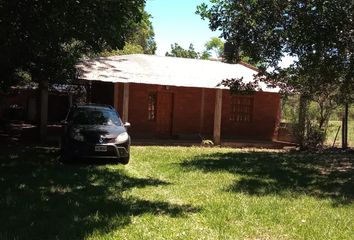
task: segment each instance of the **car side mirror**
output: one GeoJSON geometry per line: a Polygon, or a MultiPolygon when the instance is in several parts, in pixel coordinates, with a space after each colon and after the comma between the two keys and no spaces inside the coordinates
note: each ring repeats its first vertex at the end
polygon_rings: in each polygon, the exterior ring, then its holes
{"type": "Polygon", "coordinates": [[[128,122],[126,122],[122,125],[126,128],[132,127],[130,126],[132,125],[128,122]]]}

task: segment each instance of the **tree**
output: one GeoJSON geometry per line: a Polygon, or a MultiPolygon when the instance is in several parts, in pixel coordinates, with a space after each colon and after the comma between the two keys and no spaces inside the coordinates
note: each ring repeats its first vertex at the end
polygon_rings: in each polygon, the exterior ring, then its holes
{"type": "Polygon", "coordinates": [[[296,0],[286,1],[281,0],[268,2],[262,1],[248,1],[236,0],[232,1],[216,0],[210,9],[206,4],[199,5],[197,11],[202,17],[209,19],[211,30],[222,29],[222,37],[233,46],[234,58],[239,61],[242,52],[256,61],[262,63],[264,75],[272,67],[271,78],[282,76],[275,81],[282,83],[282,87],[290,86],[295,90],[310,92],[316,91],[318,86],[327,83],[331,84],[336,80],[344,84],[349,84],[353,79],[353,61],[354,55],[353,38],[354,24],[353,15],[354,3],[350,1],[339,0],[333,1],[300,1],[296,0]],[[281,69],[279,64],[285,55],[295,56],[297,60],[294,64],[285,69],[281,69]]]}
{"type": "Polygon", "coordinates": [[[199,58],[199,54],[195,51],[193,44],[190,44],[188,49],[187,50],[182,47],[177,43],[173,44],[175,45],[171,45],[171,50],[170,52],[166,52],[166,56],[176,57],[187,58],[192,58],[196,59],[199,58]]]}
{"type": "Polygon", "coordinates": [[[0,49],[1,53],[0,60],[1,72],[6,74],[1,79],[1,88],[13,84],[14,76],[20,71],[28,72],[34,82],[44,78],[50,82],[61,82],[76,76],[75,65],[76,61],[84,54],[97,53],[105,49],[114,49],[123,47],[132,25],[140,20],[145,0],[127,1],[118,0],[104,1],[100,0],[82,1],[36,0],[20,0],[8,1],[0,0],[0,49]]]}
{"type": "Polygon", "coordinates": [[[152,55],[155,54],[157,46],[154,38],[155,34],[153,28],[152,23],[149,18],[153,17],[144,10],[143,9],[143,13],[141,21],[132,24],[132,28],[128,34],[125,44],[123,49],[108,50],[102,52],[100,55],[101,56],[128,55],[129,54],[148,54],[152,55]]]}
{"type": "Polygon", "coordinates": [[[207,51],[214,51],[216,57],[218,58],[223,56],[224,50],[224,45],[223,41],[219,38],[215,37],[212,37],[209,41],[205,43],[205,47],[207,51]]]}
{"type": "MultiPolygon", "coordinates": [[[[231,59],[238,62],[243,54],[250,57],[253,61],[261,63],[259,78],[271,84],[280,86],[284,92],[296,92],[301,94],[304,103],[322,96],[328,92],[338,92],[334,97],[341,103],[346,103],[352,100],[354,85],[354,2],[343,0],[326,1],[312,0],[307,1],[293,0],[287,1],[277,0],[273,1],[215,0],[210,8],[205,4],[198,5],[197,12],[203,18],[209,19],[212,31],[218,29],[222,31],[221,35],[231,47],[231,59]],[[289,67],[281,68],[280,64],[285,54],[293,57],[297,60],[289,67]]],[[[306,109],[305,105],[302,110],[306,109]]]]}
{"type": "Polygon", "coordinates": [[[143,13],[141,21],[133,24],[133,29],[130,34],[127,38],[127,43],[131,44],[132,45],[141,46],[143,50],[143,53],[154,55],[157,47],[154,39],[155,33],[151,22],[150,19],[152,16],[145,11],[143,11],[143,13]]]}
{"type": "Polygon", "coordinates": [[[7,87],[16,83],[22,73],[27,73],[31,81],[40,82],[41,102],[41,136],[45,138],[46,120],[46,99],[48,95],[48,83],[66,82],[70,79],[74,79],[77,75],[75,65],[80,58],[84,55],[101,52],[105,50],[122,48],[134,24],[140,21],[145,0],[126,1],[114,0],[107,1],[103,0],[95,0],[85,1],[81,0],[71,1],[49,0],[16,0],[10,1],[0,0],[0,64],[1,68],[0,87],[5,92],[7,87]]]}
{"type": "Polygon", "coordinates": [[[211,57],[211,55],[209,51],[205,50],[204,50],[200,56],[200,59],[207,60],[211,57]]]}
{"type": "Polygon", "coordinates": [[[118,49],[119,50],[103,51],[102,53],[98,54],[103,57],[106,57],[120,55],[138,54],[144,54],[144,50],[142,46],[135,44],[133,44],[129,42],[126,42],[122,50],[118,49]]]}

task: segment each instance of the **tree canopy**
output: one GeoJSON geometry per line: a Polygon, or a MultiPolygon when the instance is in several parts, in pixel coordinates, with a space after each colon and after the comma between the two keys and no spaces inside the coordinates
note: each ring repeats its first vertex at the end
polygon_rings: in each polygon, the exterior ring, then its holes
{"type": "Polygon", "coordinates": [[[188,49],[185,49],[182,47],[177,43],[172,44],[171,46],[171,50],[170,52],[166,52],[166,56],[176,57],[189,58],[208,60],[213,55],[209,52],[214,50],[216,57],[220,57],[224,54],[223,53],[224,44],[220,38],[214,37],[205,43],[205,50],[202,52],[196,52],[192,43],[190,44],[188,49]]]}
{"type": "Polygon", "coordinates": [[[61,82],[76,76],[75,64],[79,58],[86,54],[97,53],[109,49],[121,49],[131,33],[133,28],[142,19],[145,0],[124,1],[116,0],[92,0],[88,1],[78,0],[72,1],[50,0],[14,0],[10,1],[0,0],[0,62],[1,70],[0,87],[4,88],[15,83],[19,76],[24,73],[28,74],[32,80],[37,81],[45,79],[51,83],[56,82],[61,82]]]}
{"type": "Polygon", "coordinates": [[[185,49],[182,47],[177,43],[176,43],[172,45],[171,46],[171,50],[170,52],[166,52],[166,56],[176,57],[187,58],[191,58],[195,59],[199,58],[199,54],[195,51],[193,44],[190,44],[188,49],[185,49]]]}
{"type": "Polygon", "coordinates": [[[131,44],[139,46],[141,46],[144,54],[155,54],[156,48],[157,48],[156,43],[154,39],[155,35],[151,20],[150,22],[150,18],[153,17],[145,11],[144,10],[141,21],[134,23],[131,31],[129,36],[128,36],[126,41],[131,44]]]}
{"type": "Polygon", "coordinates": [[[130,32],[128,33],[126,41],[124,45],[123,49],[115,49],[113,50],[109,49],[104,51],[99,55],[102,56],[126,55],[131,54],[148,54],[152,55],[155,54],[157,46],[154,38],[155,36],[154,30],[150,18],[153,17],[144,10],[142,16],[141,21],[133,23],[130,32]]]}
{"type": "Polygon", "coordinates": [[[238,62],[243,54],[249,57],[254,61],[262,64],[261,73],[265,76],[264,80],[272,81],[280,86],[285,90],[297,91],[311,96],[322,92],[326,89],[339,88],[342,96],[348,96],[353,91],[354,59],[354,2],[343,0],[326,1],[314,0],[307,1],[295,0],[285,1],[281,0],[267,1],[256,0],[252,1],[240,0],[213,0],[211,8],[206,4],[198,5],[197,12],[203,18],[209,19],[211,30],[222,30],[222,35],[232,49],[230,57],[238,62]],[[297,60],[290,66],[286,68],[280,68],[281,60],[287,55],[293,57],[297,60]]]}
{"type": "Polygon", "coordinates": [[[214,51],[216,57],[222,57],[224,52],[224,43],[221,39],[216,37],[212,37],[210,40],[205,43],[205,47],[207,51],[214,51]]]}
{"type": "MultiPolygon", "coordinates": [[[[243,56],[247,56],[254,62],[258,64],[259,69],[258,80],[262,80],[272,85],[280,87],[285,93],[300,93],[300,107],[297,133],[299,137],[299,143],[303,146],[312,142],[316,144],[324,140],[324,130],[329,119],[329,111],[333,110],[336,105],[354,101],[354,1],[340,0],[325,1],[321,0],[290,0],[286,1],[280,0],[267,1],[257,0],[212,0],[212,6],[203,3],[197,7],[197,12],[203,19],[208,18],[212,30],[222,30],[221,36],[226,40],[225,51],[228,62],[236,62],[241,60],[243,56]],[[320,110],[320,120],[315,127],[311,121],[306,121],[306,110],[310,99],[318,103],[320,110]],[[285,55],[295,58],[294,63],[287,67],[280,66],[285,55]],[[324,109],[330,110],[324,114],[324,109]]],[[[233,80],[226,83],[239,89],[238,78],[233,80]]]]}

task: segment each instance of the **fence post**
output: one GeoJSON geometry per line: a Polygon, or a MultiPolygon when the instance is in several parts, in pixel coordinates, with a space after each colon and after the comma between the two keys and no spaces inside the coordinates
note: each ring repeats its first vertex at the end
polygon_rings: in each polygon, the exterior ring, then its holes
{"type": "Polygon", "coordinates": [[[342,122],[342,149],[347,149],[348,147],[348,110],[349,108],[348,103],[345,103],[344,108],[344,112],[342,122]]]}

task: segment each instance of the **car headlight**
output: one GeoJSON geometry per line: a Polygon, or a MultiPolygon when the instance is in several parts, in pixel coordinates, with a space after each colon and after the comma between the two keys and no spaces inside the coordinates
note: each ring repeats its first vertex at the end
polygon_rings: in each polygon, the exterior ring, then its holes
{"type": "Polygon", "coordinates": [[[77,141],[82,142],[84,141],[84,137],[80,132],[78,129],[74,129],[76,130],[71,131],[71,138],[72,138],[77,141]]]}
{"type": "Polygon", "coordinates": [[[126,142],[129,138],[129,136],[127,132],[122,132],[124,133],[119,134],[116,139],[115,142],[117,143],[121,143],[126,142]]]}

